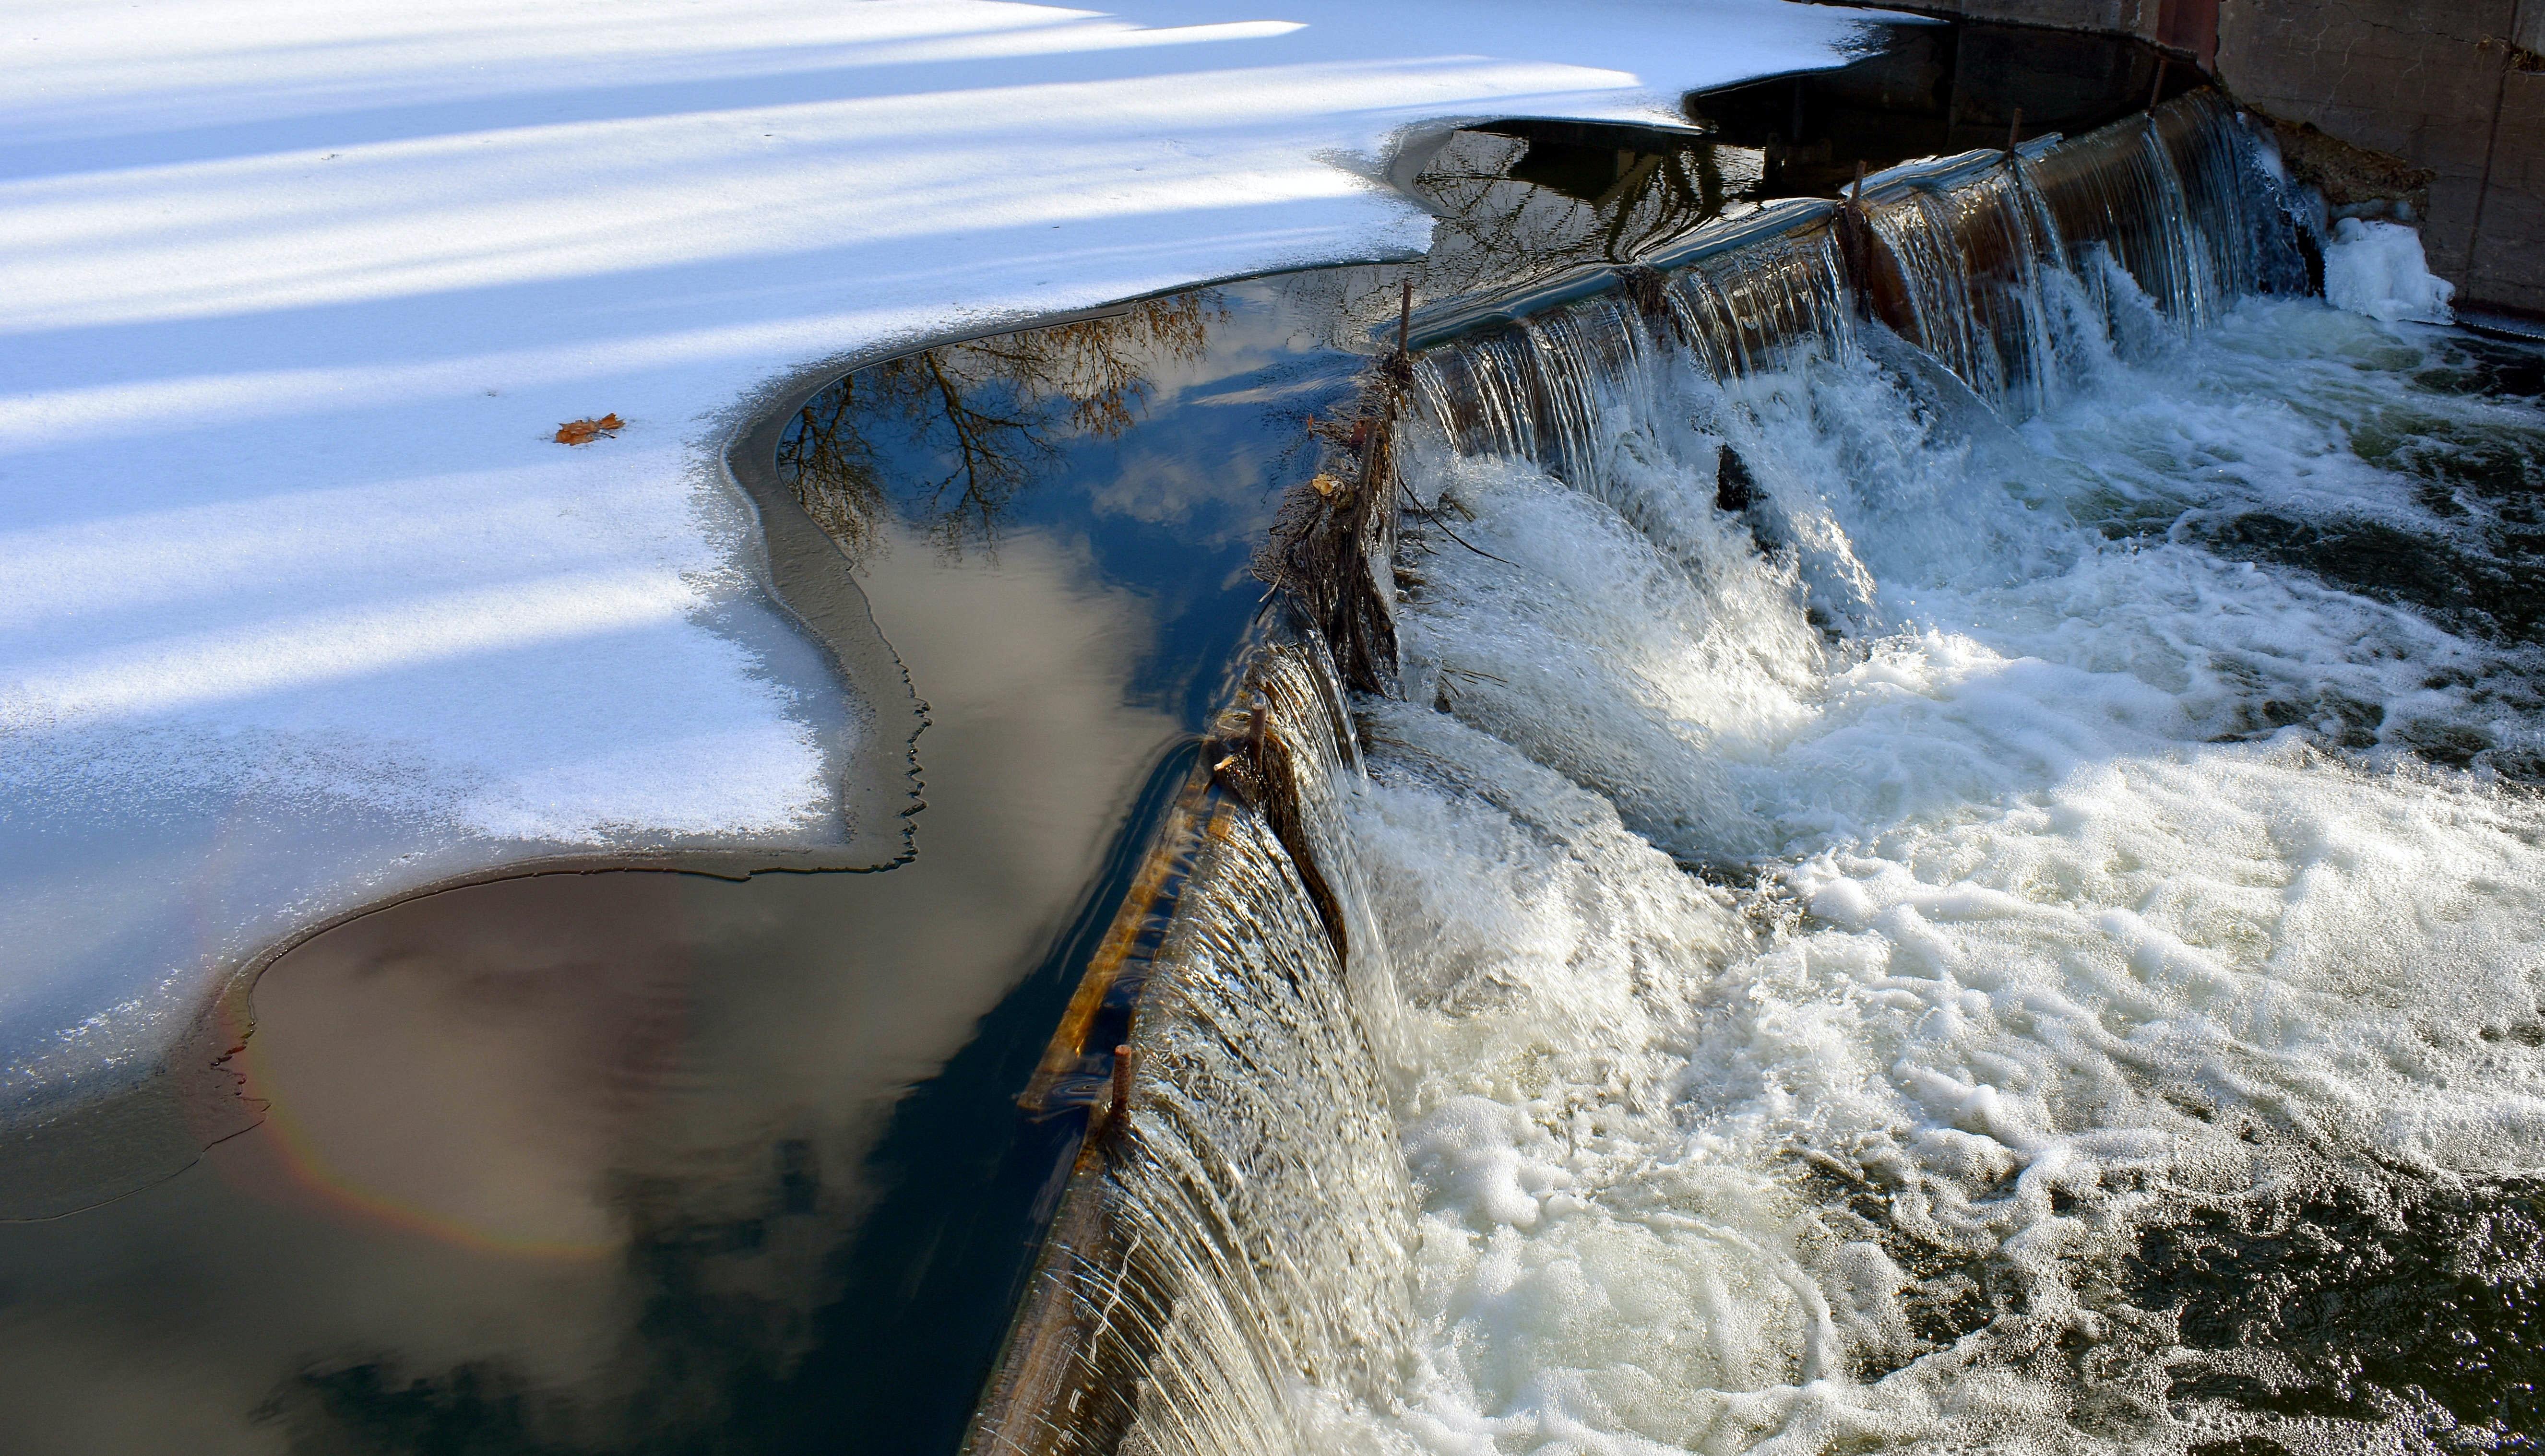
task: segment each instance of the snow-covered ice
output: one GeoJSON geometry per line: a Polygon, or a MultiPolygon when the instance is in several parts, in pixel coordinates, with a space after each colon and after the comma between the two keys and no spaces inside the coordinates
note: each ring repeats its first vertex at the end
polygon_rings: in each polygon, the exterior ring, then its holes
{"type": "Polygon", "coordinates": [[[0,35],[0,1094],[17,1107],[150,1070],[216,984],[278,936],[399,890],[536,856],[688,846],[817,848],[841,842],[834,782],[859,746],[847,687],[754,579],[755,527],[716,458],[736,417],[804,365],[918,335],[1283,264],[1421,246],[1426,220],[1364,178],[1407,123],[1472,115],[1667,116],[1682,90],[1838,60],[1862,15],[1765,0],[1582,4],[1298,0],[1249,7],[1154,0],[1109,13],[965,0],[800,6],[758,0],[428,0],[362,7],[302,0],[21,0],[0,35]],[[579,449],[549,442],[558,421],[609,411],[630,421],[621,437],[579,449]]]}

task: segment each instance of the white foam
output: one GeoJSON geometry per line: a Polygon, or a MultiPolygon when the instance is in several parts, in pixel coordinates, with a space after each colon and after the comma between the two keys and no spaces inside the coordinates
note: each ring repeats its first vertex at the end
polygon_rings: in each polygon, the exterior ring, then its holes
{"type": "Polygon", "coordinates": [[[1856,1440],[2073,1449],[2069,1385],[2021,1353],[2065,1333],[2143,1361],[2157,1348],[2111,1324],[2095,1288],[2170,1191],[2249,1189],[2352,1159],[2459,1174],[2545,1170],[2545,1054],[2501,1036],[2545,1003],[2545,801],[2404,755],[2418,723],[2504,747],[2540,742],[2535,659],[2284,567],[2228,560],[2194,543],[2203,521],[2258,508],[2443,533],[2417,484],[2352,452],[2356,422],[2445,439],[2545,428],[2529,405],[2413,392],[2390,333],[2313,303],[2247,302],[2215,332],[2133,366],[2110,353],[2071,401],[2017,433],[1958,434],[1863,362],[1816,359],[1727,391],[1683,375],[1611,405],[1624,459],[1598,499],[1519,462],[1418,455],[1416,487],[1496,561],[1429,535],[1403,633],[1423,705],[1370,708],[1374,787],[1357,810],[1400,977],[1416,998],[1417,1085],[1402,1115],[1423,1193],[1428,1339],[1407,1405],[1371,1425],[1377,1446],[1448,1452],[1826,1449],[1856,1440]],[[1762,557],[1713,509],[1713,439],[1737,438],[1773,510],[1826,520],[1868,584],[1873,626],[1853,651],[1820,648],[1802,547],[1762,557]],[[2011,1270],[2024,1312],[1937,1349],[1921,1344],[1910,1310],[1966,1276],[1903,1268],[1902,1246],[2011,1270]],[[1655,847],[1726,870],[1728,889],[1695,880],[1655,847]],[[1890,1210],[1882,1235],[1847,1210],[1859,1188],[1890,1210]]]}

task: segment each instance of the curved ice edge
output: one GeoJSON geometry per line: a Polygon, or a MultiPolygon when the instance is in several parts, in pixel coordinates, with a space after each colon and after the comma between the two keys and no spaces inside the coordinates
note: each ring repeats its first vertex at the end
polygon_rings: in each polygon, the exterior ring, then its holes
{"type": "Polygon", "coordinates": [[[691,873],[740,881],[760,872],[880,872],[916,857],[915,815],[923,806],[917,743],[929,713],[837,546],[804,512],[774,466],[779,436],[803,403],[848,371],[911,348],[902,344],[796,369],[727,410],[714,436],[722,488],[747,505],[759,527],[746,563],[776,607],[826,651],[842,676],[848,713],[857,725],[856,743],[833,787],[842,841],[825,845],[699,845],[534,854],[497,860],[393,891],[293,928],[215,980],[215,989],[154,1065],[137,1071],[109,1068],[23,1095],[0,1109],[0,1223],[63,1216],[140,1191],[191,1168],[208,1148],[261,1124],[264,1107],[241,1092],[242,1078],[227,1066],[253,1032],[252,992],[268,967],[320,934],[380,911],[464,887],[534,876],[627,870],[691,873]]]}
{"type": "Polygon", "coordinates": [[[241,1078],[227,1066],[253,1032],[252,992],[268,967],[316,936],[375,913],[449,891],[533,876],[641,870],[741,880],[759,874],[884,871],[917,857],[915,817],[925,806],[918,741],[930,714],[835,542],[809,516],[776,469],[777,446],[787,424],[814,396],[859,369],[950,344],[1120,314],[1153,297],[1301,272],[1402,261],[1419,250],[1295,264],[1205,278],[1083,308],[980,316],[960,326],[879,342],[795,368],[751,392],[722,413],[710,433],[723,488],[747,506],[760,528],[747,566],[774,604],[829,654],[843,675],[861,745],[834,785],[847,839],[828,846],[697,846],[538,854],[502,860],[394,891],[293,929],[230,971],[155,1066],[135,1074],[110,1071],[30,1093],[0,1107],[0,1224],[60,1217],[139,1192],[193,1167],[209,1148],[260,1125],[264,1108],[240,1092],[241,1078]]]}

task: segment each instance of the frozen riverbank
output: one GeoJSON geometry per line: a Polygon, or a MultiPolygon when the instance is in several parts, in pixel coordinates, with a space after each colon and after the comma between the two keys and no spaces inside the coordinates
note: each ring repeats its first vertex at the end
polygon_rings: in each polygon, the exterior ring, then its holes
{"type": "Polygon", "coordinates": [[[1277,265],[1420,246],[1427,220],[1355,172],[1409,122],[1471,114],[1655,117],[1682,89],[1833,60],[1860,17],[1759,0],[1645,8],[1291,5],[1262,13],[1159,4],[1120,14],[929,0],[808,12],[767,4],[503,7],[447,0],[391,13],[221,2],[120,8],[52,1],[12,14],[0,173],[0,1094],[21,1111],[156,1070],[214,986],[275,937],[408,888],[530,858],[724,847],[873,862],[850,844],[838,786],[862,752],[860,699],[759,581],[757,530],[716,461],[733,424],[802,366],[949,327],[1277,265]],[[557,421],[607,411],[630,422],[619,438],[572,450],[547,440],[557,421]]]}

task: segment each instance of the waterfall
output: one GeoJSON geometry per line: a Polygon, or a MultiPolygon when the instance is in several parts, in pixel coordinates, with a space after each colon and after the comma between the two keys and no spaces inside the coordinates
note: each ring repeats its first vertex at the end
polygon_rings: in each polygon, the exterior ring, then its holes
{"type": "Polygon", "coordinates": [[[1689,255],[1670,260],[1653,302],[1639,307],[1626,290],[1537,314],[1427,356],[1421,386],[1422,411],[1466,454],[1525,454],[1568,481],[1587,485],[1604,451],[1598,397],[1633,373],[1661,340],[1681,345],[1708,376],[1729,379],[1776,367],[1796,346],[1840,352],[1858,347],[1858,317],[1867,314],[1933,359],[2009,419],[2038,414],[2075,370],[2064,287],[2082,288],[2099,313],[2116,307],[2105,260],[2121,269],[2179,332],[2207,327],[2239,296],[2309,291],[2301,237],[2242,123],[2213,92],[2200,91],[2074,141],[2045,138],[2006,153],[1976,153],[1904,165],[1864,180],[1858,207],[1789,206],[1703,240],[1689,255]]]}
{"type": "Polygon", "coordinates": [[[1395,991],[1337,800],[1362,772],[1357,740],[1323,644],[1307,635],[1260,650],[1195,780],[1172,816],[1151,861],[1175,867],[1172,906],[1146,898],[1125,907],[1124,941],[1154,946],[1134,976],[1111,964],[1090,999],[1132,1004],[1128,1067],[1114,1068],[1095,1017],[1065,1031],[1064,1062],[1111,1077],[1003,1360],[966,1446],[975,1453],[1191,1452],[1305,1448],[1291,1413],[1294,1389],[1305,1384],[1384,1398],[1406,1338],[1412,1201],[1384,1086],[1395,991]]]}
{"type": "MultiPolygon", "coordinates": [[[[2056,935],[2116,937],[2150,986],[2214,974],[2149,908],[2053,913],[2011,894],[1921,900],[1834,849],[1907,795],[2043,796],[2056,774],[1997,763],[2066,754],[2053,727],[1891,769],[1842,733],[1808,794],[1762,789],[1809,723],[1884,694],[1885,563],[1911,558],[1936,592],[2026,562],[2086,560],[2098,537],[2071,526],[2120,486],[2059,505],[1973,506],[1937,472],[2060,408],[2145,331],[2158,349],[2221,326],[2242,298],[2307,291],[2306,248],[2232,109],[2205,91],[2083,137],[1921,162],[1872,177],[1841,203],[1774,204],[1618,275],[1611,289],[1531,312],[1470,304],[1422,321],[1397,457],[1422,518],[1348,532],[1388,559],[1371,611],[1398,613],[1408,635],[1400,701],[1350,693],[1314,628],[1260,649],[1186,796],[1035,1095],[1091,1108],[1091,1131],[969,1445],[973,1453],[1382,1450],[1494,1450],[1505,1406],[1571,1413],[1514,1432],[1553,1441],[1597,1411],[1646,1443],[1859,1448],[1940,1418],[1941,1389],[1851,1407],[1848,1382],[2019,1368],[2079,1330],[2120,1351],[2162,1345],[2082,1311],[2048,1231],[2100,1188],[2148,1187],[2164,1109],[2217,1094],[2130,1083],[2163,1061],[2045,987],[2020,990],[2022,1025],[2055,1025],[2064,1065],[2011,1033],[1928,1072],[1919,1036],[1959,1036],[1993,984],[1923,928],[1958,917],[2056,920],[2056,935]],[[1715,976],[1746,956],[1762,981],[1810,982],[1886,926],[1910,947],[1775,1013],[1808,1022],[1866,987],[1927,1016],[1864,1075],[1958,1108],[1913,1140],[1895,1110],[1832,1084],[1825,1125],[1794,1121],[1750,1172],[1656,1171],[1699,1063],[1726,1086],[1763,1074],[1708,1038],[1768,1035],[1715,976]],[[1585,1207],[1623,1231],[1582,1261],[1657,1249],[1653,1289],[1712,1315],[1628,1339],[1659,1386],[1579,1386],[1576,1366],[1511,1367],[1520,1335],[1449,1307],[1424,1349],[1423,1282],[1447,1280],[1489,1305],[1523,1277],[1525,1231],[1585,1207]],[[1531,905],[1546,908],[1539,983],[1461,948],[1531,905]],[[1421,1041],[1450,1023],[1494,1073],[1425,1072],[1421,1041]],[[1510,847],[1483,868],[1430,864],[1448,823],[1510,847]],[[1828,1197],[1811,1242],[1762,1213],[1806,1185],[1828,1197]],[[1858,937],[1788,953],[1801,908],[1858,937]],[[1973,1067],[2052,1098],[2055,1117],[2013,1110],[1973,1067]],[[1577,1004],[1510,1011],[1593,972],[1577,1004]],[[2140,1106],[2103,1133],[2090,1108],[2140,1106]],[[1361,734],[1385,743],[1376,787],[1361,734]]],[[[2408,622],[2344,606],[2338,624],[2397,662],[2438,651],[2408,622]]],[[[2247,709],[2188,694],[2175,712],[2224,742],[2247,709]]],[[[2310,679],[2318,702],[2373,691],[2367,659],[2310,679]]],[[[2141,696],[2110,699],[2113,720],[2160,718],[2141,696]]],[[[2284,668],[2252,646],[2234,670],[2259,679],[2284,668]]],[[[1752,1129],[1800,1116],[1764,1092],[1752,1129]]],[[[1607,1319],[1636,1299],[1632,1274],[1601,1296],[1607,1319]]],[[[2200,802],[2189,768],[2166,793],[2200,802]]]]}

